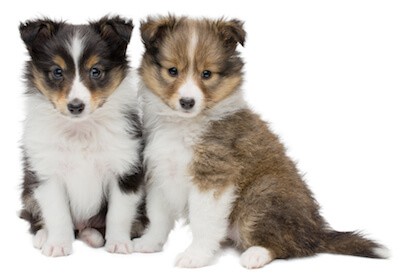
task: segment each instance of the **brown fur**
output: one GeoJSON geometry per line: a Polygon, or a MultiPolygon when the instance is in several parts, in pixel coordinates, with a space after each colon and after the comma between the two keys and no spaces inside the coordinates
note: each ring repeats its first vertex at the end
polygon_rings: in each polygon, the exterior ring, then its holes
{"type": "Polygon", "coordinates": [[[325,252],[372,257],[378,257],[372,250],[380,245],[353,233],[342,233],[331,230],[319,213],[319,207],[300,175],[293,162],[285,155],[285,149],[276,136],[270,132],[266,124],[256,115],[248,110],[243,110],[222,120],[213,122],[201,138],[199,143],[195,148],[195,157],[191,168],[194,182],[203,190],[223,190],[226,186],[236,185],[238,197],[234,204],[230,218],[231,226],[237,227],[240,235],[237,246],[244,250],[252,246],[262,246],[270,250],[274,258],[284,258],[308,256],[320,252],[325,252]]]}
{"type": "MultiPolygon", "coordinates": [[[[91,111],[93,111],[100,107],[105,103],[108,98],[118,87],[121,83],[125,77],[125,75],[123,71],[119,69],[113,69],[108,73],[110,76],[110,80],[105,86],[93,88],[91,90],[91,111]]],[[[89,77],[85,77],[83,80],[84,84],[85,82],[90,83],[89,77]]]]}
{"type": "Polygon", "coordinates": [[[42,72],[41,72],[34,67],[32,72],[33,76],[33,82],[36,87],[41,93],[47,97],[57,110],[58,110],[63,114],[68,114],[67,105],[68,100],[67,99],[70,89],[72,85],[72,79],[66,80],[61,85],[56,88],[49,87],[45,81],[45,77],[42,72]]]}
{"type": "Polygon", "coordinates": [[[67,68],[67,64],[66,62],[61,56],[57,55],[53,58],[54,65],[55,64],[59,66],[64,70],[67,68]]]}
{"type": "MultiPolygon", "coordinates": [[[[310,256],[320,252],[324,252],[380,258],[374,251],[380,245],[353,232],[338,232],[332,230],[319,213],[319,206],[302,178],[295,165],[287,155],[284,147],[259,116],[247,109],[242,109],[221,119],[209,122],[194,148],[194,157],[189,169],[193,182],[201,191],[214,191],[216,198],[228,188],[234,186],[237,198],[234,202],[230,216],[230,228],[237,230],[239,237],[234,240],[240,250],[245,250],[253,246],[261,246],[268,249],[273,258],[284,258],[310,256]]],[[[173,109],[172,103],[175,99],[177,90],[190,74],[202,91],[206,100],[201,116],[206,117],[208,110],[227,97],[233,94],[242,83],[242,71],[243,63],[236,51],[237,43],[244,45],[245,35],[242,22],[235,20],[196,20],[185,18],[170,17],[150,18],[141,25],[142,36],[146,49],[140,70],[143,80],[147,87],[173,109]],[[201,79],[200,75],[203,70],[210,70],[213,74],[210,79],[201,79]],[[179,72],[178,76],[170,76],[167,70],[175,66],[179,72]],[[197,44],[193,51],[190,47],[193,34],[197,34],[197,44]]]]}
{"type": "Polygon", "coordinates": [[[237,43],[245,44],[245,33],[241,27],[242,23],[236,20],[229,21],[219,20],[192,20],[184,17],[180,18],[170,17],[149,18],[146,22],[142,22],[141,29],[142,38],[147,50],[143,57],[142,63],[139,71],[146,86],[151,90],[173,109],[177,97],[177,91],[188,77],[192,77],[201,89],[205,97],[205,103],[203,108],[211,108],[218,102],[226,98],[230,93],[241,85],[242,81],[241,71],[243,63],[235,50],[237,43]],[[192,52],[190,48],[192,37],[187,35],[197,33],[199,43],[192,52]],[[177,77],[169,76],[168,69],[172,67],[176,67],[179,72],[177,77]],[[205,69],[213,72],[210,79],[202,79],[201,74],[205,69]],[[190,55],[193,51],[194,56],[190,55]]]}
{"type": "MultiPolygon", "coordinates": [[[[45,81],[45,76],[39,71],[34,68],[33,71],[33,82],[39,91],[47,97],[55,107],[62,113],[66,115],[70,113],[67,109],[68,95],[71,88],[73,79],[65,79],[60,86],[55,89],[48,86],[45,81]]],[[[84,76],[83,81],[90,88],[91,96],[91,101],[90,110],[93,111],[102,106],[107,99],[117,88],[125,77],[125,74],[121,67],[112,70],[108,73],[110,76],[110,81],[105,86],[99,87],[91,87],[90,75],[84,76]]],[[[88,70],[96,63],[96,57],[91,56],[86,65],[91,65],[88,70]]],[[[60,57],[56,57],[55,60],[60,67],[64,69],[65,65],[60,57]]],[[[71,74],[72,78],[75,75],[71,74]]]]}
{"type": "Polygon", "coordinates": [[[95,55],[92,55],[86,60],[85,65],[86,70],[88,70],[88,71],[93,67],[98,64],[101,60],[101,59],[98,55],[94,54],[95,55]]]}

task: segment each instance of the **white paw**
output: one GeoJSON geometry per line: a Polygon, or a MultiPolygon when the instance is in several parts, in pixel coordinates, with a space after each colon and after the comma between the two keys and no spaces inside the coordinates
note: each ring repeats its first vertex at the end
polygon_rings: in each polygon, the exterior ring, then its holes
{"type": "Polygon", "coordinates": [[[50,243],[52,242],[48,242],[44,243],[41,249],[42,249],[42,254],[46,256],[53,257],[58,257],[70,255],[72,252],[72,242],[58,242],[50,243]]]}
{"type": "Polygon", "coordinates": [[[38,249],[42,249],[43,246],[47,239],[47,231],[43,229],[39,229],[33,237],[33,246],[38,249]]]}
{"type": "Polygon", "coordinates": [[[129,254],[133,252],[133,248],[132,241],[130,240],[125,241],[111,240],[107,240],[106,244],[105,245],[106,250],[111,253],[125,254],[129,254]]]}
{"type": "Polygon", "coordinates": [[[163,245],[165,243],[161,242],[153,241],[154,240],[148,238],[144,236],[144,237],[139,238],[132,241],[133,246],[133,250],[134,252],[147,253],[151,253],[158,252],[162,251],[163,245]]]}
{"type": "Polygon", "coordinates": [[[241,265],[246,268],[251,269],[260,268],[269,263],[273,260],[273,258],[270,251],[267,249],[263,247],[258,246],[254,246],[249,248],[241,255],[240,260],[241,265]]]}
{"type": "Polygon", "coordinates": [[[104,246],[104,243],[105,241],[102,234],[97,230],[92,228],[87,228],[85,229],[80,231],[78,235],[79,239],[80,239],[90,246],[96,248],[98,248],[104,246]]]}
{"type": "Polygon", "coordinates": [[[203,250],[199,249],[188,248],[186,251],[178,255],[175,261],[175,266],[185,268],[197,268],[206,266],[210,264],[213,257],[210,253],[202,251],[203,250]]]}

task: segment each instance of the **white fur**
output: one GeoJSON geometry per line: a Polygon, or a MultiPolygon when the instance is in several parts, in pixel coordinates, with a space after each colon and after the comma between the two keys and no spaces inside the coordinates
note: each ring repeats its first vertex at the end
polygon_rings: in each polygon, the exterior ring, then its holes
{"type": "Polygon", "coordinates": [[[180,267],[201,267],[209,264],[215,253],[220,247],[220,242],[226,238],[228,232],[229,218],[232,208],[232,204],[236,198],[235,187],[233,186],[227,188],[222,192],[217,192],[213,190],[205,191],[200,191],[197,187],[193,186],[190,191],[189,200],[189,219],[190,225],[193,235],[193,240],[190,246],[182,253],[178,257],[175,264],[180,267]]]}
{"type": "Polygon", "coordinates": [[[193,31],[192,35],[191,33],[191,38],[190,42],[188,46],[188,57],[192,58],[191,59],[191,64],[195,64],[194,57],[195,59],[195,51],[197,47],[198,41],[198,35],[196,31],[193,31]]]}
{"type": "Polygon", "coordinates": [[[77,68],[78,70],[79,61],[82,55],[83,47],[84,49],[83,39],[81,35],[81,34],[78,33],[80,32],[76,33],[71,42],[69,46],[69,50],[74,62],[76,70],[77,68]]]}
{"type": "Polygon", "coordinates": [[[132,222],[136,215],[137,206],[142,197],[142,193],[134,194],[128,194],[121,192],[117,182],[110,187],[109,207],[106,222],[106,250],[113,253],[120,253],[125,254],[133,252],[133,247],[130,238],[130,234],[132,222]]]}
{"type": "MultiPolygon", "coordinates": [[[[87,87],[80,81],[80,77],[77,73],[74,80],[70,91],[67,98],[67,101],[70,102],[75,99],[82,101],[85,106],[85,108],[81,114],[78,116],[83,117],[84,117],[89,114],[92,107],[90,107],[91,101],[91,94],[87,87]]],[[[78,72],[80,71],[75,71],[78,72]]]]}
{"type": "MultiPolygon", "coordinates": [[[[148,184],[147,199],[146,206],[147,210],[147,215],[152,221],[148,230],[141,238],[133,240],[133,248],[134,252],[150,253],[161,251],[168,237],[169,232],[173,228],[175,221],[179,216],[178,214],[184,211],[186,204],[184,201],[187,193],[187,189],[186,187],[179,191],[172,191],[177,194],[170,193],[163,195],[166,190],[159,187],[151,181],[148,184]],[[171,201],[176,200],[174,207],[168,203],[171,201]],[[152,203],[148,206],[147,203],[152,203]]],[[[167,182],[164,186],[168,186],[167,182]]]]}
{"type": "Polygon", "coordinates": [[[201,128],[201,124],[191,124],[182,119],[174,114],[172,110],[152,94],[143,95],[145,104],[143,121],[145,125],[144,131],[157,129],[157,132],[146,133],[147,141],[144,155],[147,171],[151,176],[148,182],[147,201],[149,204],[147,207],[147,213],[152,222],[146,234],[141,238],[134,241],[134,250],[138,252],[153,252],[161,250],[176,219],[186,214],[187,210],[187,202],[189,191],[190,179],[187,169],[187,165],[191,161],[193,140],[201,128]],[[172,116],[166,115],[172,111],[172,116]]]}
{"type": "MultiPolygon", "coordinates": [[[[103,106],[92,113],[84,119],[75,120],[62,115],[52,105],[42,94],[37,93],[28,95],[26,103],[27,115],[24,124],[23,145],[31,167],[36,174],[41,183],[35,191],[35,196],[41,207],[48,234],[48,242],[55,246],[66,240],[69,248],[72,242],[73,228],[72,223],[77,227],[81,226],[84,222],[97,213],[102,203],[103,196],[118,191],[113,188],[117,186],[116,178],[128,172],[138,166],[139,160],[138,150],[140,146],[140,141],[132,139],[131,128],[123,112],[137,110],[136,89],[136,76],[132,73],[126,78],[103,106]]],[[[137,206],[138,196],[130,193],[130,202],[120,195],[110,196],[115,198],[114,202],[122,209],[132,209],[137,206]],[[122,202],[130,204],[123,207],[122,202]]],[[[112,231],[114,235],[109,237],[115,241],[126,241],[127,234],[112,231]]],[[[127,218],[126,214],[134,215],[134,211],[127,212],[121,211],[122,218],[127,218]]],[[[126,230],[125,222],[114,228],[126,230]]],[[[55,254],[59,254],[64,252],[56,250],[55,254]]],[[[116,212],[112,212],[110,216],[116,216],[116,212]]]]}
{"type": "Polygon", "coordinates": [[[102,235],[98,230],[91,228],[86,228],[82,230],[81,230],[78,235],[79,239],[80,239],[86,243],[90,246],[95,248],[102,247],[104,244],[104,239],[102,235]]]}
{"type": "Polygon", "coordinates": [[[386,259],[390,258],[391,256],[390,250],[387,248],[383,246],[379,246],[381,247],[376,247],[378,248],[373,249],[374,254],[375,254],[381,258],[386,259]]]}
{"type": "Polygon", "coordinates": [[[42,249],[42,247],[47,240],[47,231],[43,229],[39,229],[33,237],[33,243],[34,247],[38,249],[42,249]]]}
{"type": "MultiPolygon", "coordinates": [[[[188,73],[187,78],[178,90],[178,94],[179,96],[176,100],[175,109],[183,113],[182,115],[186,117],[192,117],[196,116],[200,113],[203,108],[204,104],[204,96],[200,88],[196,84],[193,78],[194,70],[190,66],[188,73]],[[189,98],[195,100],[195,104],[193,108],[189,110],[183,109],[180,104],[180,98],[189,98]]],[[[197,32],[191,33],[191,39],[187,49],[188,53],[188,56],[191,60],[191,64],[195,64],[194,57],[195,59],[195,51],[197,46],[198,40],[198,36],[197,32]]]]}
{"type": "Polygon", "coordinates": [[[67,255],[72,252],[72,244],[74,237],[73,224],[69,210],[68,198],[64,187],[58,178],[54,177],[42,182],[41,184],[34,192],[34,196],[40,206],[43,219],[46,227],[47,239],[41,248],[44,255],[49,256],[56,256],[67,255]]]}
{"type": "Polygon", "coordinates": [[[168,237],[169,232],[173,228],[175,219],[182,217],[188,217],[193,224],[193,231],[196,238],[200,237],[202,232],[208,231],[199,227],[200,221],[205,222],[204,226],[209,226],[210,233],[205,234],[204,248],[198,247],[199,239],[194,239],[192,246],[176,261],[178,266],[201,266],[208,263],[220,242],[226,235],[227,224],[224,220],[226,214],[230,212],[229,204],[232,200],[232,196],[229,190],[217,200],[213,202],[211,194],[201,194],[196,191],[189,172],[189,166],[193,158],[193,147],[206,129],[210,120],[217,120],[246,107],[244,100],[239,91],[218,104],[212,109],[192,118],[182,117],[180,113],[173,110],[144,86],[141,90],[144,104],[143,114],[144,118],[144,131],[146,138],[146,145],[144,156],[148,176],[147,191],[147,210],[150,221],[150,225],[146,234],[139,239],[134,240],[134,251],[143,252],[152,252],[161,250],[168,237]],[[207,213],[215,213],[215,217],[211,216],[210,221],[216,226],[210,226],[205,218],[207,213]],[[203,200],[208,201],[206,205],[197,202],[203,200]],[[210,211],[208,204],[217,209],[210,211]],[[194,253],[198,253],[197,257],[194,253]]]}
{"type": "Polygon", "coordinates": [[[240,262],[242,266],[249,269],[253,269],[260,268],[269,263],[273,260],[273,258],[269,250],[263,247],[257,246],[253,246],[249,248],[241,255],[240,260],[240,262]]]}
{"type": "Polygon", "coordinates": [[[78,32],[73,38],[69,50],[74,62],[75,66],[75,77],[70,91],[68,95],[68,102],[73,101],[71,100],[77,99],[83,102],[86,108],[83,111],[78,117],[84,117],[90,113],[90,106],[91,94],[87,87],[81,82],[80,77],[79,65],[79,61],[82,55],[84,48],[83,40],[78,32]]]}
{"type": "Polygon", "coordinates": [[[176,105],[176,109],[188,114],[189,115],[194,116],[198,115],[201,111],[203,107],[204,103],[204,98],[203,94],[201,90],[196,84],[192,77],[189,77],[186,81],[178,90],[179,98],[177,98],[176,105]],[[186,110],[181,107],[180,102],[179,102],[181,98],[188,98],[193,99],[195,100],[195,104],[193,108],[189,110],[186,110]]]}

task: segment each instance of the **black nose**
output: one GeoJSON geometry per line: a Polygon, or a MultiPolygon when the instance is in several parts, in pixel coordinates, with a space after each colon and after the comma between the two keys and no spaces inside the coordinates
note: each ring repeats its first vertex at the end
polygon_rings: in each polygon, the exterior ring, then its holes
{"type": "Polygon", "coordinates": [[[192,98],[181,98],[179,101],[182,108],[186,110],[189,110],[194,107],[195,103],[195,100],[192,98]]]}
{"type": "Polygon", "coordinates": [[[85,105],[82,101],[78,99],[75,99],[68,103],[67,107],[71,114],[75,115],[79,115],[80,114],[84,111],[85,105]]]}

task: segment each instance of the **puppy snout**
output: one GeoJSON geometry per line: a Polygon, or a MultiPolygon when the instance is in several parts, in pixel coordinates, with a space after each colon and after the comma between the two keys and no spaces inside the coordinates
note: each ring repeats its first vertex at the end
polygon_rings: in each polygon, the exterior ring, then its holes
{"type": "Polygon", "coordinates": [[[70,113],[74,115],[78,115],[82,113],[84,111],[85,107],[85,105],[81,100],[77,99],[73,99],[72,101],[67,104],[67,107],[70,113]]]}
{"type": "Polygon", "coordinates": [[[192,109],[195,105],[195,100],[192,98],[181,98],[179,101],[179,102],[181,106],[184,110],[188,110],[192,109]]]}

